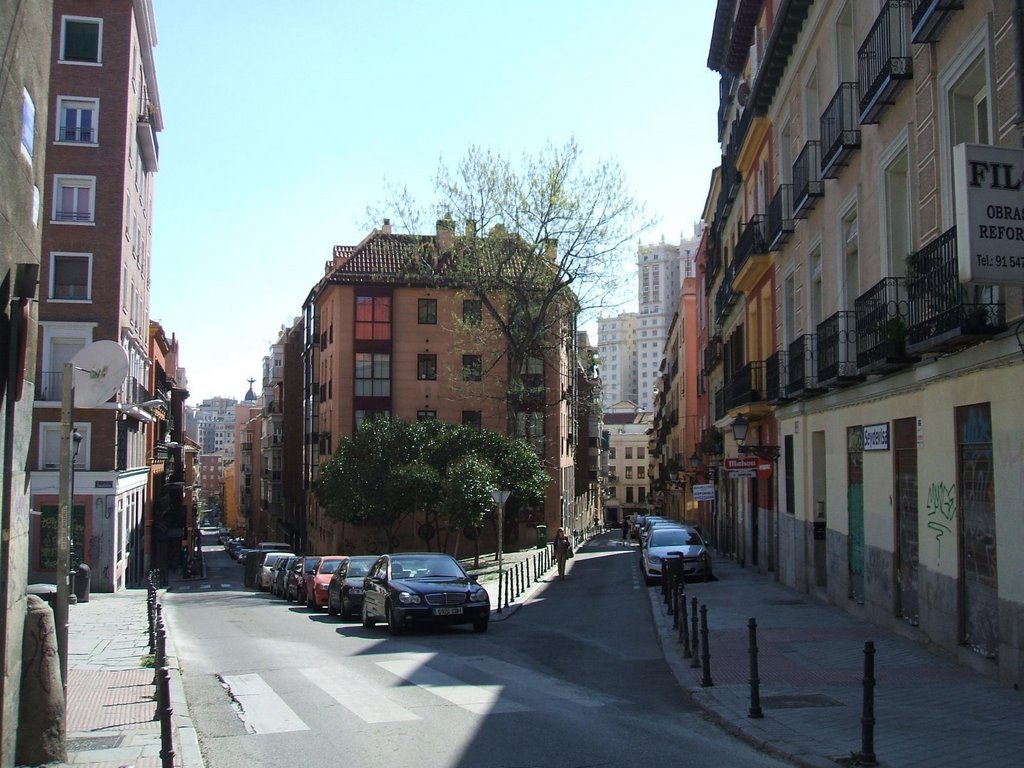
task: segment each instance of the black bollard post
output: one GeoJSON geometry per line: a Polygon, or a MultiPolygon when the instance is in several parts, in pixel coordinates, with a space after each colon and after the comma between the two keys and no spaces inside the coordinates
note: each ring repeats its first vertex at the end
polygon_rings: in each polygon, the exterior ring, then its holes
{"type": "Polygon", "coordinates": [[[516,567],[516,590],[517,596],[523,592],[522,567],[522,563],[520,560],[516,567]]]}
{"type": "Polygon", "coordinates": [[[748,715],[751,718],[763,718],[763,713],[760,703],[759,694],[758,653],[756,635],[756,621],[753,617],[748,620],[749,636],[750,670],[750,704],[748,715]]]}
{"type": "Polygon", "coordinates": [[[668,613],[673,616],[673,622],[672,626],[673,630],[677,629],[679,624],[679,590],[678,583],[674,583],[672,591],[672,599],[670,603],[668,613]]]}
{"type": "Polygon", "coordinates": [[[862,740],[861,751],[858,757],[860,765],[878,765],[874,749],[874,687],[875,683],[874,672],[874,660],[875,650],[873,641],[866,641],[864,649],[864,668],[862,722],[862,740]]]}
{"type": "Polygon", "coordinates": [[[173,742],[172,716],[173,712],[170,701],[170,670],[166,667],[161,667],[158,671],[158,713],[161,729],[161,746],[160,755],[162,768],[174,768],[174,762],[175,754],[173,742]]]}
{"type": "Polygon", "coordinates": [[[712,680],[710,666],[709,638],[707,620],[707,605],[700,605],[701,634],[702,654],[702,673],[701,687],[712,687],[714,684],[712,680]]]}
{"type": "Polygon", "coordinates": [[[147,599],[147,609],[148,629],[149,649],[151,654],[155,653],[156,647],[156,595],[151,576],[150,578],[147,599]]]}
{"type": "Polygon", "coordinates": [[[699,622],[698,605],[698,600],[694,596],[691,603],[691,628],[690,637],[692,648],[691,668],[698,668],[700,664],[699,639],[698,620],[699,622]]]}
{"type": "Polygon", "coordinates": [[[666,601],[667,609],[667,615],[674,616],[675,614],[674,606],[676,581],[676,557],[672,556],[663,561],[663,578],[667,583],[666,601]]]}
{"type": "Polygon", "coordinates": [[[683,658],[691,658],[691,652],[689,635],[687,604],[685,593],[684,593],[681,600],[679,631],[680,631],[679,640],[683,645],[683,658]]]}
{"type": "Polygon", "coordinates": [[[531,562],[532,561],[528,560],[524,562],[525,568],[526,588],[529,589],[531,585],[531,562]]]}

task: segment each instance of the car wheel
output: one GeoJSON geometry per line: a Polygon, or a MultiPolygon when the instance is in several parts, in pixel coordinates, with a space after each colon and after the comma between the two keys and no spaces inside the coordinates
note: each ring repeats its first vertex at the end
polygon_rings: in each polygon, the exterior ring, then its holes
{"type": "Polygon", "coordinates": [[[327,603],[327,610],[329,616],[335,616],[339,613],[332,598],[329,592],[327,603]]]}
{"type": "Polygon", "coordinates": [[[482,618],[474,621],[473,626],[475,632],[479,633],[483,633],[487,631],[489,623],[489,618],[482,618]]]}
{"type": "Polygon", "coordinates": [[[400,635],[402,632],[401,622],[396,608],[389,602],[387,605],[388,623],[388,627],[390,635],[400,635]]]}
{"type": "Polygon", "coordinates": [[[362,626],[365,628],[373,628],[376,624],[376,619],[369,615],[367,605],[364,601],[362,609],[362,626]]]}
{"type": "Polygon", "coordinates": [[[352,611],[350,606],[346,602],[343,594],[339,596],[340,608],[339,608],[342,619],[350,619],[352,615],[352,611]]]}

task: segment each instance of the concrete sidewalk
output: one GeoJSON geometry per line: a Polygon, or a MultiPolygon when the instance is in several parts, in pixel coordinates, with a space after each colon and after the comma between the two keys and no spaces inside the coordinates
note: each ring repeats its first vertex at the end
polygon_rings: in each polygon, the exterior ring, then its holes
{"type": "Polygon", "coordinates": [[[923,646],[723,559],[714,563],[716,581],[686,584],[689,608],[694,597],[707,608],[711,686],[702,686],[703,668],[692,668],[659,587],[647,593],[666,657],[681,684],[710,716],[728,731],[763,750],[805,766],[861,765],[850,757],[863,751],[862,721],[865,641],[874,642],[874,711],[873,750],[879,766],[1024,766],[1024,695],[956,663],[930,653],[923,646]],[[749,618],[756,619],[761,718],[751,718],[749,618]]]}
{"type": "MultiPolygon", "coordinates": [[[[67,762],[49,764],[55,768],[68,766],[95,768],[161,768],[161,727],[156,715],[155,669],[143,665],[150,653],[148,633],[147,592],[143,588],[112,594],[92,594],[89,601],[70,606],[66,728],[68,751],[67,762]]],[[[168,628],[168,653],[171,670],[171,705],[173,710],[175,765],[179,768],[204,768],[194,728],[191,723],[173,652],[173,628],[168,628]]]]}

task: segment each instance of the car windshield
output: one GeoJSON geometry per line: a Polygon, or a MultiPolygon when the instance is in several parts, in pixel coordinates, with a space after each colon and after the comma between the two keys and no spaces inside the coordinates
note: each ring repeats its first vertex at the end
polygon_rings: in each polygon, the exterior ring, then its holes
{"type": "Polygon", "coordinates": [[[443,558],[439,557],[425,558],[410,557],[392,561],[392,573],[394,578],[460,578],[466,576],[459,563],[452,558],[443,558]]]}
{"type": "Polygon", "coordinates": [[[337,570],[343,561],[339,559],[323,560],[319,567],[319,574],[332,574],[337,571],[337,570]]]}
{"type": "Polygon", "coordinates": [[[368,559],[366,560],[351,560],[346,573],[347,577],[363,577],[367,575],[370,567],[376,561],[373,559],[368,559]]]}
{"type": "Polygon", "coordinates": [[[652,532],[650,546],[654,547],[675,546],[698,546],[702,544],[699,536],[694,531],[680,528],[676,529],[664,528],[666,529],[657,529],[652,532]]]}

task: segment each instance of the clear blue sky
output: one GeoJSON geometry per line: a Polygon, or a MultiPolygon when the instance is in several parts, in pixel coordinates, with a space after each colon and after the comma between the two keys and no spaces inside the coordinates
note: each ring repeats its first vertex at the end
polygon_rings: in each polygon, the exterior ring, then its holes
{"type": "MultiPolygon", "coordinates": [[[[262,360],[283,325],[290,325],[337,244],[356,244],[368,233],[366,207],[381,202],[386,181],[403,183],[428,200],[439,160],[455,163],[473,143],[517,157],[575,137],[588,160],[617,159],[636,195],[660,221],[642,240],[677,242],[701,215],[711,172],[721,157],[716,135],[717,77],[706,68],[715,0],[432,0],[307,0],[285,3],[268,0],[154,0],[158,39],[155,52],[164,125],[155,187],[151,316],[178,338],[194,404],[213,396],[243,397],[250,376],[260,385],[262,360]]],[[[624,253],[624,268],[635,271],[635,247],[624,253]]]]}

